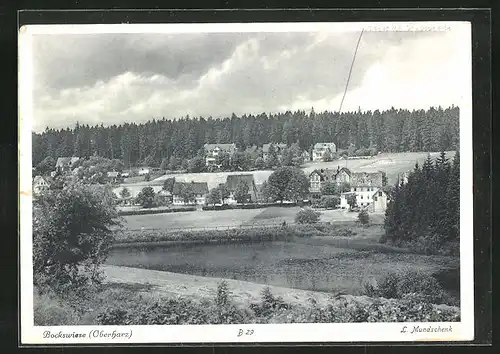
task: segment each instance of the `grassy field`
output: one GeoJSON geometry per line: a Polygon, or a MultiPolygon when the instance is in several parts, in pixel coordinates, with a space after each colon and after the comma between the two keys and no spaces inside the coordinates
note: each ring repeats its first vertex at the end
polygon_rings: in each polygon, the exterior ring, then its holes
{"type": "MultiPolygon", "coordinates": [[[[223,228],[227,227],[252,226],[279,225],[284,221],[289,224],[294,223],[295,216],[301,207],[270,207],[263,209],[236,209],[216,211],[197,211],[177,213],[141,215],[124,216],[126,230],[127,229],[137,230],[142,228],[149,229],[194,229],[213,228],[218,227],[223,228]]],[[[320,222],[356,221],[357,217],[357,213],[352,213],[341,210],[321,210],[320,222]]],[[[371,221],[378,224],[382,223],[384,216],[381,214],[370,214],[371,221]]]]}
{"type": "Polygon", "coordinates": [[[214,211],[199,211],[175,213],[165,214],[138,215],[126,216],[124,217],[127,229],[140,229],[143,227],[146,229],[198,229],[220,227],[236,227],[249,222],[263,210],[257,209],[244,210],[238,209],[236,210],[214,211]]]}

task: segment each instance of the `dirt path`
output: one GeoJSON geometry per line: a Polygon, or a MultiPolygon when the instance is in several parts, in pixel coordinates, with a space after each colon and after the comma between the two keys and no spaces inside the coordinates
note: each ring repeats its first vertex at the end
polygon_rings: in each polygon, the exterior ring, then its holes
{"type": "MultiPolygon", "coordinates": [[[[159,271],[127,267],[106,265],[102,267],[106,276],[105,282],[118,284],[137,285],[147,285],[151,286],[139,291],[150,293],[154,291],[160,294],[179,296],[187,296],[200,299],[205,298],[214,298],[218,283],[223,280],[227,282],[230,290],[232,299],[237,303],[247,305],[252,302],[256,302],[260,300],[260,294],[267,285],[259,284],[243,281],[228,279],[206,277],[182,274],[163,271],[159,271]]],[[[287,303],[305,304],[309,298],[314,297],[319,304],[324,304],[328,301],[330,294],[303,290],[272,286],[269,286],[273,295],[282,297],[287,303]]]]}

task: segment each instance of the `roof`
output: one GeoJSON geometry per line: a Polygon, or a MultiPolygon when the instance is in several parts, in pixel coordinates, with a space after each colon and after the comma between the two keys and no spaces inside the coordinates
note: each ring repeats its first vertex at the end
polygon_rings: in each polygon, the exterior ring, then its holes
{"type": "Polygon", "coordinates": [[[387,195],[388,194],[386,190],[384,188],[380,188],[372,194],[372,198],[374,195],[375,197],[378,192],[382,192],[387,195]]]}
{"type": "Polygon", "coordinates": [[[336,144],[332,142],[328,142],[330,143],[317,143],[314,145],[314,149],[319,149],[328,148],[332,146],[336,146],[336,144]]]}
{"type": "Polygon", "coordinates": [[[107,175],[107,177],[117,177],[119,176],[119,172],[108,172],[107,175]]]}
{"type": "Polygon", "coordinates": [[[255,187],[254,177],[253,174],[241,174],[239,175],[231,175],[227,176],[226,185],[229,191],[235,191],[237,186],[240,182],[243,182],[247,184],[250,190],[253,190],[255,187]]]}
{"type": "Polygon", "coordinates": [[[206,194],[210,191],[208,191],[208,186],[206,182],[175,182],[173,188],[173,195],[178,195],[180,192],[182,187],[187,185],[192,186],[196,194],[206,194]]]}
{"type": "Polygon", "coordinates": [[[367,186],[382,187],[382,172],[369,173],[363,172],[359,172],[361,173],[352,173],[350,182],[351,186],[359,187],[362,186],[367,186]]]}
{"type": "Polygon", "coordinates": [[[337,170],[333,169],[317,169],[313,171],[312,171],[310,175],[314,173],[316,173],[320,176],[322,180],[326,178],[324,177],[328,177],[330,179],[334,179],[337,173],[337,170]]]}
{"type": "Polygon", "coordinates": [[[33,182],[34,184],[43,181],[49,184],[53,183],[53,179],[52,178],[47,176],[42,176],[38,175],[34,177],[33,182]]]}
{"type": "Polygon", "coordinates": [[[352,172],[347,168],[346,167],[342,167],[342,168],[338,170],[337,174],[343,171],[347,173],[350,177],[352,174],[352,172]]]}
{"type": "Polygon", "coordinates": [[[216,148],[218,148],[224,151],[231,151],[236,150],[236,145],[234,144],[205,144],[204,147],[205,150],[213,150],[216,148]]]}
{"type": "Polygon", "coordinates": [[[262,149],[264,153],[268,153],[269,151],[270,146],[273,145],[273,146],[278,148],[279,149],[283,149],[287,147],[287,145],[283,143],[276,144],[272,143],[270,144],[263,144],[263,148],[262,149]]]}
{"type": "Polygon", "coordinates": [[[56,162],[56,167],[62,167],[68,165],[72,165],[79,160],[79,157],[59,157],[56,162]]]}

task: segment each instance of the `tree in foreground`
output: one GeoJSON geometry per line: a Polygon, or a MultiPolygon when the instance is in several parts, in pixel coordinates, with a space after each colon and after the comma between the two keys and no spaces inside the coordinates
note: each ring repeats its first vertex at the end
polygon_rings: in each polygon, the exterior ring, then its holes
{"type": "Polygon", "coordinates": [[[63,293],[70,288],[77,288],[94,283],[99,283],[102,279],[102,275],[99,270],[100,265],[105,261],[114,238],[112,227],[117,227],[121,225],[115,205],[112,189],[102,186],[92,186],[79,183],[72,183],[59,190],[51,190],[34,200],[33,211],[33,258],[34,284],[40,288],[49,288],[57,292],[63,293]]]}
{"type": "Polygon", "coordinates": [[[350,209],[354,209],[357,205],[356,196],[353,194],[348,194],[346,198],[347,200],[347,202],[350,207],[350,209]]]}
{"type": "Polygon", "coordinates": [[[239,181],[236,187],[234,194],[234,196],[236,200],[239,204],[247,202],[249,198],[249,187],[247,183],[243,181],[239,181]]]}
{"type": "Polygon", "coordinates": [[[39,163],[36,167],[37,172],[42,175],[46,175],[55,170],[56,161],[50,156],[47,156],[46,158],[39,163]]]}
{"type": "Polygon", "coordinates": [[[337,186],[335,183],[329,182],[330,183],[325,183],[321,188],[321,194],[324,195],[334,195],[338,194],[337,186]]]}
{"type": "Polygon", "coordinates": [[[295,218],[295,222],[301,224],[308,224],[317,223],[319,220],[321,214],[320,213],[310,209],[302,209],[296,214],[295,218]]]}
{"type": "Polygon", "coordinates": [[[120,192],[120,195],[122,199],[127,199],[131,196],[130,192],[128,188],[124,187],[120,192]]]}
{"type": "Polygon", "coordinates": [[[360,224],[365,225],[369,224],[369,215],[366,209],[362,209],[358,214],[358,220],[360,224]]]}
{"type": "Polygon", "coordinates": [[[136,201],[144,208],[150,208],[153,206],[155,197],[155,193],[152,187],[144,187],[138,195],[136,201]]]}
{"type": "Polygon", "coordinates": [[[284,201],[298,201],[305,198],[307,196],[309,188],[309,180],[301,169],[294,167],[282,167],[272,173],[268,179],[266,186],[268,196],[271,200],[283,202],[284,201]]]}
{"type": "Polygon", "coordinates": [[[194,187],[189,183],[185,183],[181,185],[181,187],[179,193],[184,203],[187,204],[194,203],[196,200],[196,193],[194,187]]]}

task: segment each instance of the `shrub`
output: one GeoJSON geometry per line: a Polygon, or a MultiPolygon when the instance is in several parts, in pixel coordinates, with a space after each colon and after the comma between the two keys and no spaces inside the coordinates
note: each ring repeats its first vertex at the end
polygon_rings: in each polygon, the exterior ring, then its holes
{"type": "Polygon", "coordinates": [[[110,188],[90,186],[79,183],[70,183],[60,190],[54,190],[48,191],[35,200],[33,207],[33,258],[34,284],[41,287],[48,287],[57,292],[64,293],[72,288],[80,289],[89,284],[100,282],[101,278],[100,266],[104,261],[114,240],[114,234],[111,227],[120,227],[120,221],[116,212],[114,195],[110,188]]]}
{"type": "Polygon", "coordinates": [[[365,225],[369,224],[369,215],[366,209],[362,209],[358,214],[358,220],[360,224],[365,225]]]}
{"type": "Polygon", "coordinates": [[[35,292],[33,301],[34,309],[34,324],[37,326],[49,326],[72,325],[78,322],[79,317],[75,310],[63,302],[54,294],[50,292],[39,294],[35,292]]]}
{"type": "Polygon", "coordinates": [[[295,218],[295,222],[301,224],[310,224],[318,222],[321,214],[320,213],[310,209],[302,209],[296,214],[295,218]]]}
{"type": "Polygon", "coordinates": [[[377,285],[369,284],[364,285],[365,295],[372,297],[377,296],[392,299],[403,299],[405,295],[415,294],[423,298],[426,302],[439,304],[442,303],[449,303],[452,301],[436,279],[432,275],[419,271],[407,271],[405,272],[392,272],[382,277],[377,281],[377,285]]]}

